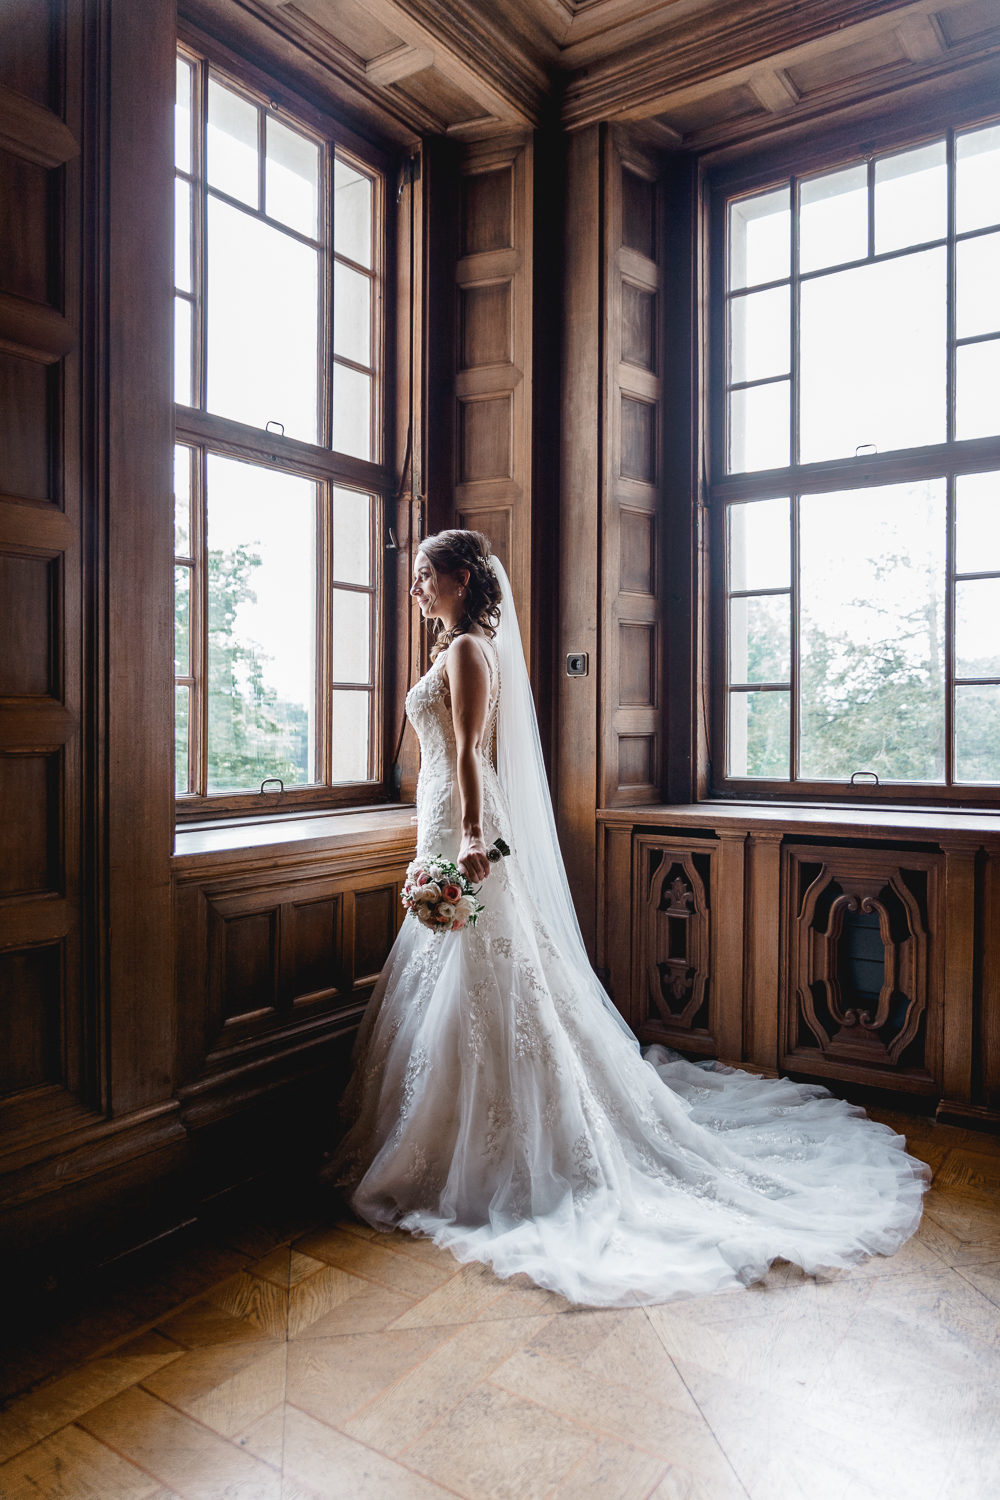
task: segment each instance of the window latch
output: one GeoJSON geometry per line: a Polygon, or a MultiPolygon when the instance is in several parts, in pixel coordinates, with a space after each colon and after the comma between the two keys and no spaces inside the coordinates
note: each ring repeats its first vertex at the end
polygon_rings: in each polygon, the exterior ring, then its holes
{"type": "Polygon", "coordinates": [[[855,450],[855,457],[862,455],[867,456],[872,456],[877,455],[878,449],[874,443],[865,443],[857,446],[855,450]]]}
{"type": "Polygon", "coordinates": [[[280,429],[280,435],[285,436],[285,429],[284,424],[279,421],[272,419],[266,423],[265,430],[269,433],[271,433],[272,429],[280,429]]]}
{"type": "Polygon", "coordinates": [[[855,786],[857,777],[870,777],[874,778],[872,783],[860,783],[863,784],[870,784],[878,787],[880,784],[878,774],[873,771],[866,771],[863,770],[854,772],[850,779],[849,786],[855,786]]]}
{"type": "Polygon", "coordinates": [[[263,779],[260,788],[260,793],[265,795],[265,787],[276,783],[281,793],[284,794],[284,785],[282,780],[277,777],[272,777],[263,779]]]}

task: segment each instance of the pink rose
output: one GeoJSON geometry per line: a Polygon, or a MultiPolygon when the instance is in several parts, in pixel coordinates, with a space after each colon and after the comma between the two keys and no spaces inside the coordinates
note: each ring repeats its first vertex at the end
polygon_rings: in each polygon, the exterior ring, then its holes
{"type": "Polygon", "coordinates": [[[452,883],[445,886],[442,891],[443,898],[450,903],[454,903],[458,901],[462,894],[461,890],[456,884],[452,883]]]}
{"type": "Polygon", "coordinates": [[[418,885],[424,885],[428,883],[430,879],[430,877],[426,871],[421,871],[416,877],[418,885]]]}

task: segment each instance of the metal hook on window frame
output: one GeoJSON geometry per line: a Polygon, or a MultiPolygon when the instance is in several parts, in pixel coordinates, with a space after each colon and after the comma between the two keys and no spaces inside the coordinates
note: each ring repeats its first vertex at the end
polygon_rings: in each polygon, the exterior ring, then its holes
{"type": "Polygon", "coordinates": [[[283,423],[275,419],[267,421],[265,428],[266,432],[271,433],[272,428],[280,428],[280,435],[285,437],[285,428],[283,423]]]}
{"type": "Polygon", "coordinates": [[[264,790],[266,786],[276,782],[280,789],[280,793],[283,794],[285,789],[282,779],[277,777],[270,777],[263,780],[260,787],[260,794],[263,795],[265,794],[264,790]]]}
{"type": "Polygon", "coordinates": [[[876,787],[880,786],[879,776],[876,772],[869,770],[860,770],[852,773],[849,784],[852,787],[856,785],[856,778],[860,776],[869,776],[874,778],[874,783],[862,783],[865,784],[872,784],[876,787]]]}
{"type": "Polygon", "coordinates": [[[877,444],[871,443],[865,443],[857,446],[855,450],[855,457],[859,456],[863,450],[871,450],[870,454],[866,454],[863,456],[876,456],[878,452],[877,444]]]}

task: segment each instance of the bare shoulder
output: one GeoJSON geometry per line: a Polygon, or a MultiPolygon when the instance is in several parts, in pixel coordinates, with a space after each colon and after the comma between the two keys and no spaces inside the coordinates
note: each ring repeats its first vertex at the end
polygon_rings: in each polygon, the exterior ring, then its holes
{"type": "Polygon", "coordinates": [[[447,654],[446,667],[449,678],[471,686],[482,679],[489,680],[489,669],[486,657],[486,650],[482,639],[472,634],[464,634],[456,637],[449,646],[447,654]]]}

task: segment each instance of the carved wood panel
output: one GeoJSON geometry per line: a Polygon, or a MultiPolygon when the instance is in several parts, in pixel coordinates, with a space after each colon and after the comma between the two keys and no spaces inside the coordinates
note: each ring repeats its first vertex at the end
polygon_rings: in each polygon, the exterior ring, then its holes
{"type": "Polygon", "coordinates": [[[834,1072],[840,1077],[876,1079],[891,1086],[930,1089],[940,1084],[942,997],[936,940],[942,930],[939,891],[944,856],[913,851],[819,848],[802,845],[784,848],[784,969],[781,1066],[803,1071],[834,1072]]]}
{"type": "Polygon", "coordinates": [[[713,978],[715,943],[712,915],[718,904],[718,840],[642,836],[635,840],[633,886],[633,984],[631,1024],[643,1043],[659,1041],[680,1051],[719,1055],[716,987],[713,978]]]}

